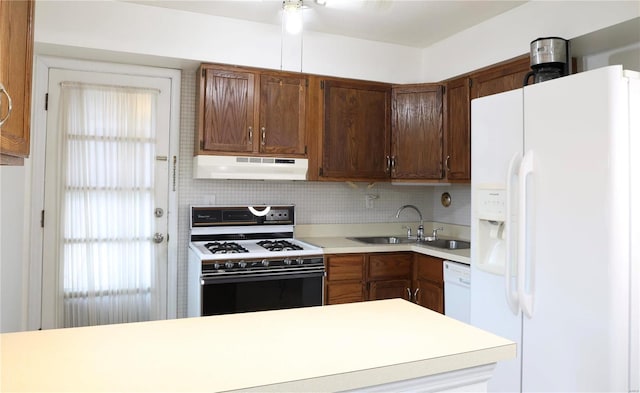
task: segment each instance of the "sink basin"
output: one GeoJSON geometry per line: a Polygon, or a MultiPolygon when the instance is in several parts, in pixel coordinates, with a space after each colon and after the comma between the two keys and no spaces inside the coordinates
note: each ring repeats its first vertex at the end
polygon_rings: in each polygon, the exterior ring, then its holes
{"type": "Polygon", "coordinates": [[[423,241],[423,244],[439,248],[448,249],[466,249],[470,248],[470,242],[459,240],[437,239],[438,240],[427,241],[423,241]]]}
{"type": "Polygon", "coordinates": [[[357,241],[369,244],[396,244],[411,243],[415,243],[418,241],[414,238],[412,238],[389,236],[371,236],[367,237],[349,237],[348,239],[357,241]]]}

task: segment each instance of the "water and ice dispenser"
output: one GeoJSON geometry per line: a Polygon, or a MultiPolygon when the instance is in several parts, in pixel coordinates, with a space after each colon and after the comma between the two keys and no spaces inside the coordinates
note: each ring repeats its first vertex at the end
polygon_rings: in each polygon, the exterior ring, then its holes
{"type": "Polygon", "coordinates": [[[506,191],[504,187],[493,185],[481,185],[475,188],[475,207],[476,211],[475,218],[477,221],[476,230],[477,254],[474,263],[477,267],[488,272],[499,274],[503,274],[506,257],[506,234],[505,229],[506,215],[506,191]]]}

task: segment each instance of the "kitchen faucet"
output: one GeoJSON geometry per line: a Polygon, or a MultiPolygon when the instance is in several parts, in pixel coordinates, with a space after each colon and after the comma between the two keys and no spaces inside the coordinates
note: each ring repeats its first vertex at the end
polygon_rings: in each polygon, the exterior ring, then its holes
{"type": "Polygon", "coordinates": [[[424,238],[424,234],[423,217],[420,211],[416,206],[412,205],[403,205],[403,206],[399,208],[396,214],[396,218],[399,218],[400,213],[406,208],[411,208],[415,210],[418,213],[420,221],[420,225],[418,226],[417,235],[417,237],[416,235],[418,241],[422,240],[424,238]]]}

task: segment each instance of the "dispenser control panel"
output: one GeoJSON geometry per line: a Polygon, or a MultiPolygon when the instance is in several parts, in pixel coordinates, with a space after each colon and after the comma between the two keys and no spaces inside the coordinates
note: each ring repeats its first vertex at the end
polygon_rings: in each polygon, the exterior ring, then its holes
{"type": "Polygon", "coordinates": [[[477,198],[476,199],[477,203],[476,207],[478,215],[478,218],[487,220],[504,221],[506,214],[506,191],[504,188],[494,187],[480,187],[476,189],[477,198]]]}

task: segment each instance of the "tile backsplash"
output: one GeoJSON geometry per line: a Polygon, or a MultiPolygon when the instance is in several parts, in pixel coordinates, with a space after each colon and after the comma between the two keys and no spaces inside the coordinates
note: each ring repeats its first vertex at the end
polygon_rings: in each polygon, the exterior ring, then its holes
{"type": "Polygon", "coordinates": [[[405,204],[415,204],[421,211],[425,221],[435,221],[461,225],[470,225],[470,190],[468,185],[436,186],[401,186],[384,183],[368,184],[364,183],[286,181],[224,180],[214,180],[192,179],[192,161],[195,129],[196,91],[195,71],[182,71],[180,134],[180,155],[178,169],[178,199],[179,203],[178,240],[185,247],[179,247],[178,258],[178,317],[186,315],[186,290],[187,250],[189,227],[189,206],[193,204],[239,205],[250,204],[268,204],[283,203],[296,205],[296,220],[298,224],[382,223],[398,221],[417,221],[417,216],[411,210],[403,212],[399,219],[395,219],[396,209],[405,204]],[[441,192],[449,192],[452,197],[451,207],[445,208],[440,204],[441,192]],[[366,208],[367,197],[371,199],[372,207],[366,208]]]}

